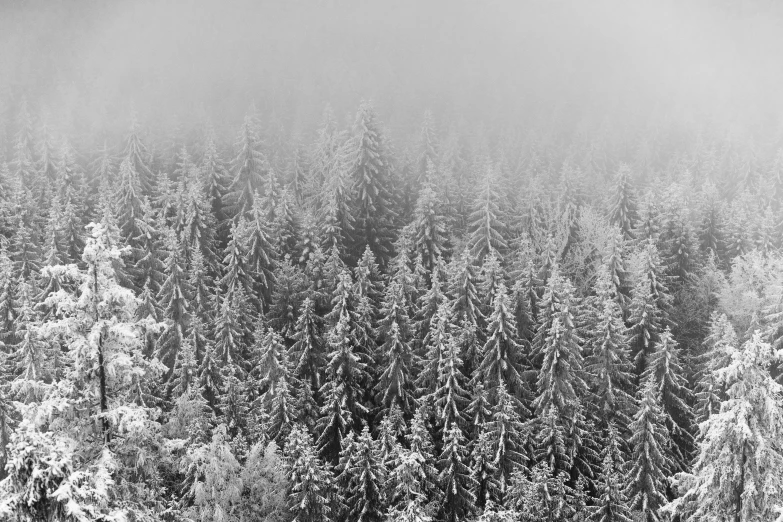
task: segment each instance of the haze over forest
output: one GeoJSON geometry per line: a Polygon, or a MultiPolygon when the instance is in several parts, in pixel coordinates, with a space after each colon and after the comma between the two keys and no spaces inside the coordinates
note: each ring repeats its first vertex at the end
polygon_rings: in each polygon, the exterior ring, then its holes
{"type": "Polygon", "coordinates": [[[0,0],[0,522],[783,522],[783,61],[783,3],[768,1],[212,1],[0,0]]]}
{"type": "Polygon", "coordinates": [[[487,128],[525,127],[527,118],[554,118],[566,129],[577,128],[586,119],[623,126],[687,121],[702,130],[717,121],[719,129],[779,131],[781,67],[777,50],[781,48],[780,7],[773,2],[715,2],[699,1],[627,2],[600,0],[595,2],[432,1],[370,2],[347,1],[231,2],[179,1],[175,2],[25,1],[4,1],[0,18],[0,108],[4,123],[12,120],[13,104],[24,93],[32,105],[46,107],[61,125],[74,125],[81,130],[124,130],[132,106],[150,126],[188,124],[208,114],[218,125],[234,126],[254,99],[263,118],[278,118],[287,132],[307,133],[329,102],[340,117],[351,118],[361,98],[372,98],[389,129],[399,138],[418,126],[423,111],[430,108],[441,122],[483,123],[487,128]]]}

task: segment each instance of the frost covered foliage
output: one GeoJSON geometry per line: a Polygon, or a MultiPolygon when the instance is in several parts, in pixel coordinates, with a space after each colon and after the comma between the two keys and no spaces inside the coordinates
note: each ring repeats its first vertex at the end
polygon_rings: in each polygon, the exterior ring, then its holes
{"type": "Polygon", "coordinates": [[[38,132],[27,104],[20,103],[0,168],[0,512],[1,520],[288,522],[417,522],[664,521],[670,513],[682,520],[776,520],[782,503],[780,351],[783,347],[783,211],[768,195],[779,178],[780,154],[717,147],[703,132],[697,142],[657,127],[654,140],[642,131],[587,140],[589,132],[464,130],[457,121],[439,122],[431,112],[410,142],[391,135],[370,103],[362,104],[351,128],[342,129],[328,109],[310,145],[304,136],[289,144],[282,125],[252,107],[229,140],[208,124],[164,138],[135,118],[129,133],[93,152],[82,134],[57,148],[51,125],[38,132]]]}

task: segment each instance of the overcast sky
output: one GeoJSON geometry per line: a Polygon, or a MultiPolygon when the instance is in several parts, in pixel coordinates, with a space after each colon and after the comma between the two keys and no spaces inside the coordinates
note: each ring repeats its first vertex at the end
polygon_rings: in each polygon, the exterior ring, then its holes
{"type": "Polygon", "coordinates": [[[757,122],[759,117],[779,120],[783,39],[780,19],[767,2],[621,1],[364,1],[354,0],[265,2],[237,1],[4,1],[0,18],[0,65],[6,72],[2,91],[7,107],[25,90],[55,114],[69,111],[98,122],[126,113],[131,103],[150,118],[174,115],[186,119],[203,108],[219,120],[237,120],[253,98],[263,113],[273,112],[285,120],[310,120],[330,101],[345,119],[362,98],[372,98],[389,125],[406,126],[428,106],[443,114],[459,113],[488,121],[519,114],[517,108],[548,106],[609,113],[629,118],[659,110],[729,121],[757,122]]]}

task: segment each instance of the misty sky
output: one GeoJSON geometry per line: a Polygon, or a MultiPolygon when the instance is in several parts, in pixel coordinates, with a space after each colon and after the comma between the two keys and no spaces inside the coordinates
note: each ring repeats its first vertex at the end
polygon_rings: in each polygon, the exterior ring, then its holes
{"type": "Polygon", "coordinates": [[[632,119],[655,111],[728,122],[778,124],[781,96],[781,19],[768,2],[504,1],[317,1],[262,2],[174,1],[170,2],[34,1],[3,0],[0,4],[0,94],[6,117],[22,92],[58,118],[87,120],[86,126],[107,126],[126,117],[131,105],[148,119],[175,117],[185,122],[207,113],[217,122],[235,125],[252,99],[264,114],[272,114],[292,124],[313,121],[329,101],[343,120],[348,120],[361,98],[372,98],[391,130],[416,125],[425,107],[440,114],[487,122],[523,116],[529,108],[632,119]]]}

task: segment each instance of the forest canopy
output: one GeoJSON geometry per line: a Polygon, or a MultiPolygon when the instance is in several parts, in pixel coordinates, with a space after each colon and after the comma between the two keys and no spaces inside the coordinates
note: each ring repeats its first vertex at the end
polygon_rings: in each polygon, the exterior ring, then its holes
{"type": "Polygon", "coordinates": [[[700,3],[554,5],[493,3],[479,13],[469,3],[371,6],[346,1],[167,5],[15,1],[1,7],[0,86],[0,519],[28,521],[517,521],[773,521],[783,516],[783,410],[783,138],[773,56],[760,48],[778,38],[768,24],[778,13],[762,2],[710,6],[700,3]]]}

